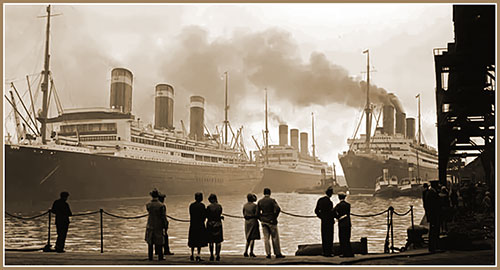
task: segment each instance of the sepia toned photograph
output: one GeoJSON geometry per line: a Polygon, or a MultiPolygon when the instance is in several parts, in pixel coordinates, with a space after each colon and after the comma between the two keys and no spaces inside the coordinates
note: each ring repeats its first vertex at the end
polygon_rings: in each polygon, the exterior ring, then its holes
{"type": "Polygon", "coordinates": [[[142,267],[165,266],[252,266],[256,267],[385,265],[497,267],[496,204],[496,95],[497,3],[476,3],[150,3],[3,3],[3,267],[30,266],[127,266],[142,267]]]}

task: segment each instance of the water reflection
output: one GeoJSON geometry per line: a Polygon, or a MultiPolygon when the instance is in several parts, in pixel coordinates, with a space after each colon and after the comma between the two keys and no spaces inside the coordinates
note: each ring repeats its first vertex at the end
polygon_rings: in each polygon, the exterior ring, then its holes
{"type": "MultiPolygon", "coordinates": [[[[103,218],[104,236],[104,250],[110,252],[146,252],[147,248],[144,238],[146,218],[134,219],[119,219],[104,214],[103,218]]],[[[279,229],[282,252],[290,255],[294,254],[300,244],[321,243],[320,222],[318,218],[299,218],[281,214],[279,218],[279,229]]],[[[31,220],[20,220],[6,216],[5,223],[5,248],[12,248],[43,247],[47,241],[47,216],[31,220]]],[[[72,217],[66,244],[69,251],[85,251],[96,252],[100,251],[100,231],[99,214],[72,217]]],[[[354,196],[348,196],[347,201],[351,203],[353,213],[360,214],[369,214],[381,212],[392,205],[398,213],[404,213],[409,209],[410,205],[414,205],[414,220],[417,225],[424,215],[421,200],[416,198],[407,198],[403,197],[392,199],[377,198],[370,196],[354,196]]],[[[111,213],[123,216],[138,216],[146,213],[145,204],[149,197],[113,200],[91,201],[75,201],[69,200],[73,213],[79,213],[98,210],[102,208],[111,213]]],[[[358,241],[362,237],[368,237],[369,252],[382,252],[387,232],[386,214],[370,218],[352,217],[352,241],[358,241]]],[[[245,241],[244,230],[244,220],[227,217],[224,221],[224,240],[222,250],[222,254],[243,254],[245,241]]],[[[287,212],[301,215],[314,215],[313,211],[317,200],[321,195],[295,194],[272,194],[283,210],[287,212]]],[[[187,253],[188,223],[179,222],[171,220],[169,231],[171,249],[177,253],[187,253]]],[[[170,196],[166,198],[167,208],[167,214],[180,219],[189,219],[188,207],[192,200],[191,196],[170,196]]],[[[246,200],[246,196],[219,196],[219,201],[222,205],[225,213],[242,217],[242,207],[246,200]]],[[[396,248],[404,245],[406,241],[406,230],[411,224],[411,216],[407,215],[402,217],[394,215],[394,238],[396,248]]],[[[33,216],[44,212],[48,209],[39,204],[39,209],[17,211],[12,213],[23,216],[33,216]]],[[[264,246],[262,241],[256,241],[255,254],[264,254],[264,246]]],[[[51,242],[53,246],[56,239],[55,224],[51,225],[51,242]]],[[[338,241],[337,228],[335,228],[335,241],[338,241]]],[[[339,200],[334,196],[333,200],[336,204],[339,200]]]]}

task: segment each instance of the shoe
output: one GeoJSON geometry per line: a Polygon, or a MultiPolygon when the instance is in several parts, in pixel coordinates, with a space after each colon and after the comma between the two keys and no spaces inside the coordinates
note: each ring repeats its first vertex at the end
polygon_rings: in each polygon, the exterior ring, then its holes
{"type": "Polygon", "coordinates": [[[322,256],[327,257],[333,257],[333,255],[331,254],[322,254],[322,256]]]}
{"type": "Polygon", "coordinates": [[[211,255],[209,261],[214,261],[214,257],[215,256],[211,255]]]}
{"type": "Polygon", "coordinates": [[[164,261],[166,259],[162,257],[159,257],[158,260],[160,261],[164,261]]]}
{"type": "Polygon", "coordinates": [[[174,255],[174,253],[173,253],[169,251],[170,252],[165,253],[165,255],[174,255]]]}
{"type": "Polygon", "coordinates": [[[249,257],[249,256],[247,252],[246,252],[242,255],[245,257],[249,257]]]}
{"type": "Polygon", "coordinates": [[[216,261],[220,261],[220,256],[218,254],[216,257],[216,261]]]}
{"type": "Polygon", "coordinates": [[[271,255],[267,255],[266,258],[267,259],[271,259],[271,255]]]}
{"type": "Polygon", "coordinates": [[[285,258],[285,256],[281,254],[280,255],[276,255],[277,260],[278,259],[281,258],[285,258]]]}
{"type": "Polygon", "coordinates": [[[257,256],[253,253],[250,253],[250,257],[255,257],[257,256]]]}
{"type": "Polygon", "coordinates": [[[57,253],[65,253],[65,250],[56,250],[57,253]]]}
{"type": "Polygon", "coordinates": [[[196,261],[198,262],[205,261],[202,259],[198,256],[196,256],[196,261]]]}
{"type": "Polygon", "coordinates": [[[194,261],[194,256],[192,254],[190,257],[190,261],[194,261]]]}

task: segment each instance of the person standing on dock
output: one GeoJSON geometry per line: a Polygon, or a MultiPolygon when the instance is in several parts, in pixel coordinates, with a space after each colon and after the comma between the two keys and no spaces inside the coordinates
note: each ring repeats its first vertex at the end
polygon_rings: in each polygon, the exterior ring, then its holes
{"type": "Polygon", "coordinates": [[[66,202],[69,196],[69,192],[64,191],[60,193],[60,199],[55,200],[50,211],[56,215],[55,224],[56,222],[57,234],[56,247],[56,252],[61,253],[65,252],[64,250],[65,242],[70,223],[69,216],[72,216],[72,212],[71,212],[69,204],[66,202]]]}
{"type": "Polygon", "coordinates": [[[349,203],[345,201],[346,195],[344,192],[339,192],[338,195],[340,202],[335,206],[334,211],[337,214],[335,215],[338,219],[339,238],[341,253],[341,257],[354,257],[350,241],[351,233],[351,226],[350,211],[351,207],[349,203]]]}
{"type": "Polygon", "coordinates": [[[277,219],[279,215],[281,210],[278,204],[275,200],[270,197],[272,191],[268,188],[264,188],[263,195],[264,193],[264,198],[260,199],[257,204],[257,212],[262,225],[266,255],[266,258],[271,259],[271,249],[269,239],[271,236],[273,248],[276,258],[282,258],[286,257],[281,253],[280,247],[278,227],[277,223],[278,223],[277,219]]]}
{"type": "Polygon", "coordinates": [[[166,195],[161,193],[160,193],[159,197],[159,201],[165,205],[165,218],[164,241],[164,247],[163,245],[164,251],[164,255],[173,255],[175,254],[171,252],[169,246],[168,229],[168,227],[169,223],[167,218],[166,220],[166,208],[165,199],[166,195]]]}
{"type": "Polygon", "coordinates": [[[321,234],[323,253],[322,255],[326,257],[332,257],[333,253],[333,241],[334,231],[335,217],[333,209],[333,204],[330,198],[333,194],[333,187],[329,186],[325,192],[326,196],[321,197],[317,202],[315,210],[314,210],[317,217],[321,219],[321,234]]]}
{"type": "Polygon", "coordinates": [[[259,223],[257,209],[257,204],[255,203],[257,200],[257,195],[249,193],[247,196],[247,200],[248,202],[244,205],[243,210],[243,215],[245,219],[245,229],[246,243],[245,248],[244,257],[249,257],[248,251],[249,246],[250,248],[250,257],[257,257],[254,253],[254,246],[255,240],[261,239],[260,238],[259,223]]]}
{"type": "Polygon", "coordinates": [[[223,241],[223,230],[222,221],[224,218],[222,215],[222,206],[218,202],[216,194],[210,194],[208,199],[210,203],[207,207],[207,224],[208,241],[210,253],[210,261],[214,261],[214,244],[215,246],[215,260],[220,261],[221,244],[223,241]]]}
{"type": "Polygon", "coordinates": [[[438,180],[430,181],[431,186],[426,194],[426,198],[427,210],[429,226],[429,251],[434,252],[437,250],[440,230],[440,218],[441,212],[440,210],[441,206],[438,193],[438,180]]]}
{"type": "Polygon", "coordinates": [[[426,195],[429,190],[429,185],[426,183],[423,184],[422,197],[422,201],[425,214],[425,218],[427,221],[428,223],[428,209],[426,195]]]}
{"type": "Polygon", "coordinates": [[[197,248],[196,262],[203,261],[200,256],[201,248],[207,246],[207,239],[205,223],[207,216],[205,205],[202,203],[203,199],[203,195],[200,191],[194,194],[195,200],[189,207],[190,218],[190,222],[188,240],[188,245],[191,249],[191,253],[190,260],[194,262],[194,249],[197,248]]]}
{"type": "Polygon", "coordinates": [[[153,247],[154,247],[158,256],[158,260],[164,260],[163,255],[164,236],[163,233],[166,226],[166,209],[164,204],[159,201],[159,191],[155,189],[150,192],[152,199],[146,206],[148,213],[148,218],[146,228],[145,240],[148,245],[148,259],[153,261],[153,247]]]}

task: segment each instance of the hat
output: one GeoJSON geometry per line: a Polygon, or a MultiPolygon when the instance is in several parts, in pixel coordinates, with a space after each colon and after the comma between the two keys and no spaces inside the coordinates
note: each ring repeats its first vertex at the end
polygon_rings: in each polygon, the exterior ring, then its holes
{"type": "Polygon", "coordinates": [[[155,187],[150,193],[150,195],[154,198],[158,198],[159,196],[159,192],[155,187]]]}

